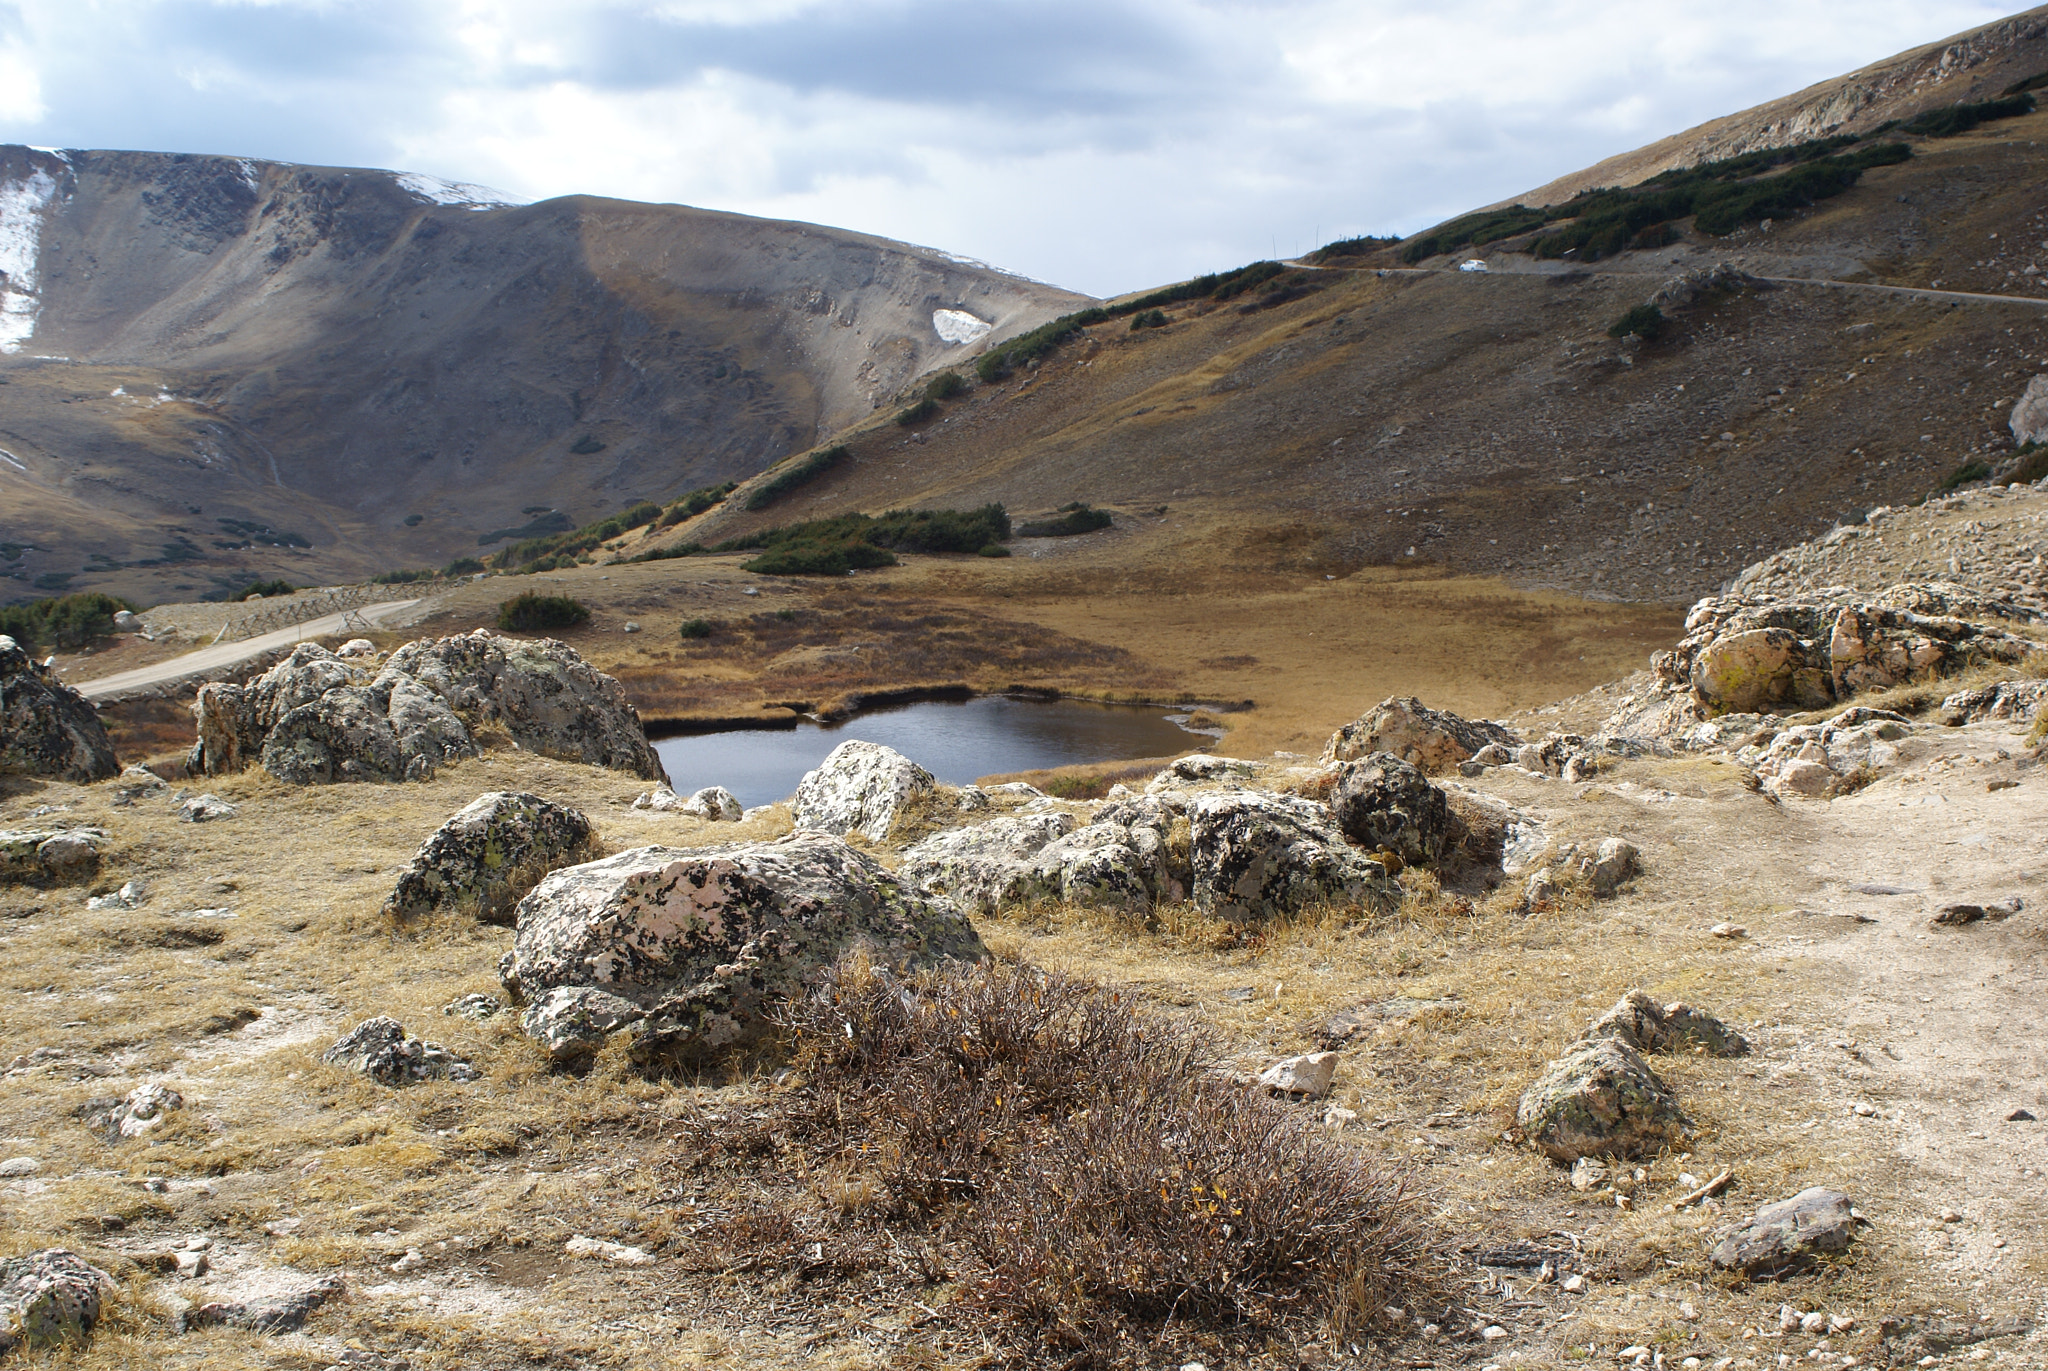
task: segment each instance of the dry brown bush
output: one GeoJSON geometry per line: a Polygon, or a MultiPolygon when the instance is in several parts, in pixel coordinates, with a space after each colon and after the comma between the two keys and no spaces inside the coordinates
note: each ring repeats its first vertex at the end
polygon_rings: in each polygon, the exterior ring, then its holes
{"type": "Polygon", "coordinates": [[[1012,962],[898,980],[857,959],[842,964],[812,997],[785,1010],[808,1096],[805,1121],[839,1148],[836,1176],[865,1163],[888,1220],[933,1229],[964,1244],[986,1270],[973,1298],[1013,1328],[1073,1356],[1068,1365],[1111,1364],[1120,1345],[1173,1326],[1244,1332],[1327,1323],[1361,1329],[1394,1292],[1421,1281],[1428,1248],[1402,1172],[1370,1164],[1291,1107],[1249,1094],[1216,1069],[1219,1047],[1203,1029],[1138,1011],[1122,993],[1012,962]]]}

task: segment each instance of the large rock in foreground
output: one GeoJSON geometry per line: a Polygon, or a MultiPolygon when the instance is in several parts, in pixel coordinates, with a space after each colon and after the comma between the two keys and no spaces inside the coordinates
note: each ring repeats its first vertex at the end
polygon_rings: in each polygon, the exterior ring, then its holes
{"type": "Polygon", "coordinates": [[[33,660],[10,636],[0,635],[0,774],[16,774],[88,782],[115,775],[119,769],[112,746],[94,708],[84,697],[33,660]]]}
{"type": "Polygon", "coordinates": [[[904,852],[903,876],[931,894],[945,894],[970,911],[991,914],[1001,906],[1045,898],[1092,908],[1144,913],[1159,903],[1186,899],[1190,880],[1184,828],[1171,804],[1149,795],[1111,802],[1097,810],[1091,823],[1077,829],[1071,816],[1059,810],[1004,817],[934,835],[904,852]]]}
{"type": "Polygon", "coordinates": [[[1819,1255],[1847,1250],[1859,1222],[1847,1194],[1822,1187],[1812,1187],[1792,1197],[1760,1208],[1749,1223],[1726,1234],[1709,1255],[1714,1267],[1754,1275],[1782,1273],[1804,1267],[1819,1255]]]}
{"type": "Polygon", "coordinates": [[[494,792],[483,795],[449,819],[427,839],[400,877],[384,908],[385,914],[401,918],[422,916],[444,909],[466,909],[485,922],[509,925],[515,904],[548,872],[592,856],[595,834],[587,817],[576,809],[551,802],[529,793],[494,792]]]}
{"type": "Polygon", "coordinates": [[[99,872],[102,850],[108,841],[106,832],[95,827],[60,830],[0,830],[0,884],[22,884],[45,886],[76,883],[92,879],[99,872]]]}
{"type": "Polygon", "coordinates": [[[294,784],[425,779],[444,761],[478,752],[473,730],[479,725],[499,725],[523,748],[553,757],[626,770],[651,779],[663,778],[662,767],[618,681],[594,669],[560,641],[510,639],[481,630],[468,635],[409,643],[393,654],[374,678],[315,644],[301,644],[283,661],[247,685],[216,683],[202,687],[194,704],[198,736],[187,765],[196,773],[236,772],[257,761],[275,776],[294,784]]]}
{"type": "Polygon", "coordinates": [[[66,1249],[51,1248],[0,1261],[0,1357],[16,1349],[39,1350],[84,1342],[98,1320],[103,1296],[116,1288],[112,1276],[66,1249]]]}
{"type": "Polygon", "coordinates": [[[1259,791],[1236,791],[1192,796],[1186,806],[1191,841],[1192,899],[1205,912],[1231,922],[1252,923],[1322,905],[1345,906],[1393,903],[1399,894],[1384,865],[1353,849],[1331,822],[1326,808],[1299,797],[1259,791]]]}
{"type": "Polygon", "coordinates": [[[508,989],[529,1003],[521,1027],[559,1060],[589,1055],[613,1032],[631,1031],[635,1057],[702,1057],[755,1038],[768,1029],[771,1012],[847,952],[859,947],[892,969],[913,970],[947,959],[978,961],[986,955],[977,932],[950,902],[917,893],[872,859],[833,835],[800,831],[778,841],[687,850],[650,846],[552,873],[518,905],[516,945],[500,969],[508,989]]]}
{"type": "Polygon", "coordinates": [[[936,784],[932,774],[889,747],[850,739],[834,748],[818,768],[804,775],[794,795],[793,820],[796,827],[840,836],[855,831],[877,842],[885,839],[899,812],[914,801],[930,795],[936,784]]]}
{"type": "Polygon", "coordinates": [[[1521,740],[1510,730],[1493,722],[1468,720],[1449,712],[1429,709],[1414,697],[1392,697],[1333,735],[1321,758],[1324,764],[1361,759],[1377,752],[1387,752],[1431,775],[1451,771],[1491,743],[1513,749],[1521,740]]]}
{"type": "Polygon", "coordinates": [[[1618,1038],[1599,1037],[1576,1042],[1521,1096],[1516,1121],[1527,1137],[1555,1160],[1573,1162],[1584,1156],[1633,1157],[1681,1142],[1691,1127],[1669,1089],[1632,1047],[1618,1038]]]}

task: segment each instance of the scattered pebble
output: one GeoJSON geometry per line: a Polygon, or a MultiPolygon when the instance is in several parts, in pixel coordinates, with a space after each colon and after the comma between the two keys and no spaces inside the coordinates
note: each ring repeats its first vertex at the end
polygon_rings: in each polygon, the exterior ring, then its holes
{"type": "Polygon", "coordinates": [[[17,1178],[33,1176],[41,1170],[40,1162],[30,1157],[19,1156],[0,1163],[0,1178],[17,1178]]]}
{"type": "Polygon", "coordinates": [[[1723,922],[1713,925],[1709,931],[1711,935],[1717,938],[1734,940],[1747,937],[1747,928],[1741,925],[1723,922]]]}

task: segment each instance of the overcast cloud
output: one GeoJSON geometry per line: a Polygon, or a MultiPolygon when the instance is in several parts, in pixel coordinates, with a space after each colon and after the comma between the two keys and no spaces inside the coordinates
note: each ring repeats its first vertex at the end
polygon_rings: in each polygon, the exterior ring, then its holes
{"type": "Polygon", "coordinates": [[[1298,0],[357,0],[0,0],[0,140],[55,146],[191,151],[425,172],[534,198],[585,192],[816,221],[936,246],[1094,294],[1159,283],[1352,234],[1410,231],[1646,142],[2009,13],[2002,5],[1956,0],[1723,0],[1719,3],[1298,0]]]}

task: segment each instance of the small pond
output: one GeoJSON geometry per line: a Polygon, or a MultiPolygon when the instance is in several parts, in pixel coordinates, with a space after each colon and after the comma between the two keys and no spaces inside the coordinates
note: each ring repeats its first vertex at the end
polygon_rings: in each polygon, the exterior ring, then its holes
{"type": "Polygon", "coordinates": [[[803,776],[844,740],[857,739],[893,747],[948,784],[966,784],[986,775],[1085,763],[1181,755],[1209,741],[1170,722],[1167,708],[1096,704],[1092,702],[985,696],[963,701],[927,701],[875,710],[827,726],[806,722],[789,729],[740,729],[659,739],[654,744],[677,792],[685,794],[706,786],[723,785],[749,808],[788,799],[803,776]]]}

